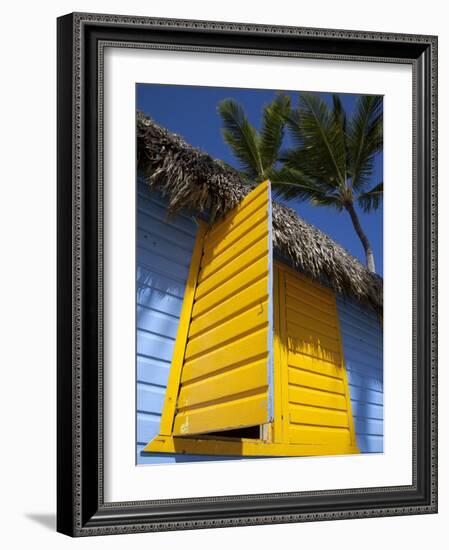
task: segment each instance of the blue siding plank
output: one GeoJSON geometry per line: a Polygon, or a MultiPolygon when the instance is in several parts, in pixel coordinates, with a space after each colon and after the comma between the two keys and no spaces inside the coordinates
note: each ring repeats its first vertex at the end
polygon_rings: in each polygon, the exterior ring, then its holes
{"type": "Polygon", "coordinates": [[[179,318],[182,307],[182,299],[167,292],[165,292],[148,287],[140,287],[137,292],[137,304],[152,309],[170,316],[179,318]]]}
{"type": "Polygon", "coordinates": [[[196,223],[191,216],[187,216],[177,212],[176,216],[168,216],[167,211],[167,207],[163,205],[164,199],[153,192],[153,196],[150,200],[144,191],[139,191],[137,197],[138,201],[137,210],[137,216],[148,218],[152,218],[157,221],[172,226],[174,232],[181,232],[190,237],[195,237],[197,227],[196,223]],[[176,223],[172,223],[174,219],[176,223]]]}
{"type": "Polygon", "coordinates": [[[349,383],[351,401],[358,401],[370,404],[380,405],[383,406],[383,392],[378,390],[372,389],[370,384],[366,385],[353,385],[353,376],[347,377],[352,379],[349,383]]]}
{"type": "MultiPolygon", "coordinates": [[[[370,386],[377,387],[382,391],[383,385],[383,372],[378,369],[373,369],[372,366],[359,362],[353,360],[349,360],[347,366],[348,376],[349,378],[354,377],[354,380],[362,378],[366,381],[361,385],[366,385],[367,382],[366,379],[370,378],[370,386]]],[[[351,352],[350,348],[347,348],[347,353],[350,354],[351,352]]]]}
{"type": "Polygon", "coordinates": [[[181,300],[182,303],[184,291],[184,280],[177,280],[172,273],[170,277],[166,276],[163,277],[153,270],[149,270],[138,266],[136,277],[137,287],[139,292],[142,292],[145,288],[149,288],[154,291],[158,291],[177,298],[181,300]]]}
{"type": "MultiPolygon", "coordinates": [[[[357,314],[353,313],[348,313],[348,311],[343,311],[341,317],[344,320],[345,324],[348,328],[348,331],[350,334],[353,328],[357,329],[357,335],[362,338],[367,336],[371,341],[371,339],[375,342],[378,338],[377,330],[377,326],[379,322],[375,317],[365,317],[361,309],[357,314]]],[[[347,305],[342,307],[348,307],[347,305]]],[[[348,303],[346,300],[346,304],[348,303]]]]}
{"type": "Polygon", "coordinates": [[[363,401],[359,401],[352,399],[351,404],[352,409],[352,413],[354,417],[366,417],[379,420],[383,420],[383,405],[375,404],[363,401]]]}
{"type": "Polygon", "coordinates": [[[362,325],[357,326],[354,322],[354,324],[347,321],[347,317],[346,319],[343,315],[344,325],[345,329],[341,331],[349,336],[354,334],[354,329],[358,335],[358,338],[353,340],[356,342],[362,343],[368,338],[372,346],[376,351],[381,352],[383,343],[382,342],[382,338],[374,336],[372,334],[376,335],[377,329],[373,327],[366,330],[362,325]]]}
{"type": "Polygon", "coordinates": [[[365,367],[377,371],[382,372],[382,367],[379,363],[379,357],[381,356],[381,352],[375,349],[367,339],[362,343],[356,342],[354,338],[343,333],[342,336],[345,347],[349,351],[348,356],[351,360],[347,363],[361,364],[365,367]]]}
{"type": "Polygon", "coordinates": [[[137,441],[144,441],[148,442],[158,435],[160,422],[160,415],[147,413],[137,412],[137,441]]]}
{"type": "Polygon", "coordinates": [[[137,308],[137,328],[148,331],[152,331],[175,339],[176,337],[179,321],[179,317],[147,307],[139,306],[137,308]]]}
{"type": "Polygon", "coordinates": [[[340,302],[343,307],[342,314],[349,316],[353,316],[358,323],[359,321],[365,324],[371,324],[371,328],[376,329],[379,321],[377,314],[373,311],[358,303],[351,298],[343,298],[340,294],[339,298],[340,302]]]}
{"type": "Polygon", "coordinates": [[[350,385],[368,389],[372,391],[383,393],[383,382],[382,377],[374,377],[369,374],[363,374],[363,371],[361,367],[360,373],[349,368],[348,375],[348,380],[350,385]]]}
{"type": "Polygon", "coordinates": [[[381,354],[381,349],[376,349],[372,342],[367,342],[367,340],[359,341],[350,336],[343,334],[343,338],[345,339],[346,343],[346,347],[351,349],[351,356],[356,360],[369,366],[373,369],[382,370],[379,366],[379,362],[378,359],[381,354]]]}
{"type": "MultiPolygon", "coordinates": [[[[138,209],[144,213],[150,213],[152,216],[157,214],[160,220],[169,223],[175,216],[168,214],[168,203],[160,193],[156,191],[147,191],[140,187],[138,189],[138,209]]],[[[195,223],[190,214],[184,211],[178,211],[176,214],[176,228],[180,228],[188,232],[192,230],[192,227],[195,223]]]]}
{"type": "MultiPolygon", "coordinates": [[[[188,249],[187,249],[175,244],[169,240],[158,235],[153,232],[145,231],[138,229],[137,231],[137,235],[139,246],[148,251],[158,254],[175,262],[180,265],[189,268],[189,258],[188,249]]],[[[191,248],[194,245],[190,245],[191,248]]]]}
{"type": "Polygon", "coordinates": [[[161,274],[163,276],[170,276],[170,274],[174,273],[182,280],[187,280],[189,268],[188,264],[181,265],[167,257],[164,256],[163,252],[160,253],[153,250],[147,250],[139,242],[137,252],[139,265],[146,268],[150,271],[161,274]]]}
{"type": "Polygon", "coordinates": [[[146,233],[157,236],[163,240],[169,242],[182,248],[186,251],[195,244],[195,233],[186,229],[182,229],[171,224],[166,220],[162,221],[156,217],[138,210],[137,223],[138,230],[145,234],[146,233]]]}
{"type": "Polygon", "coordinates": [[[175,342],[173,339],[150,333],[144,332],[138,329],[137,332],[137,353],[144,356],[159,359],[164,361],[171,362],[175,342]]]}
{"type": "Polygon", "coordinates": [[[170,363],[167,361],[163,361],[152,358],[148,358],[141,356],[137,356],[137,380],[141,382],[166,387],[168,382],[170,363]]]}
{"type": "Polygon", "coordinates": [[[379,436],[383,435],[383,421],[364,417],[354,417],[354,422],[357,434],[364,435],[375,435],[379,436]]]}
{"type": "MultiPolygon", "coordinates": [[[[156,204],[160,204],[164,209],[166,216],[167,214],[167,210],[168,202],[161,192],[150,188],[147,183],[145,177],[142,173],[139,173],[137,180],[137,192],[142,195],[145,199],[150,200],[156,204]]],[[[184,217],[190,219],[190,217],[188,213],[184,211],[177,212],[177,217],[184,217]]]]}
{"type": "Polygon", "coordinates": [[[144,384],[138,382],[137,387],[137,411],[143,411],[155,414],[160,415],[162,410],[165,397],[165,388],[144,384]]]}

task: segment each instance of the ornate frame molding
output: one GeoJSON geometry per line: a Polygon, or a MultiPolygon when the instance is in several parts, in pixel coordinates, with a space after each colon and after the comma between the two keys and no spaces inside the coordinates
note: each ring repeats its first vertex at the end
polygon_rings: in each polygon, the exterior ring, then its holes
{"type": "Polygon", "coordinates": [[[325,29],[77,13],[58,19],[58,531],[75,536],[265,524],[427,513],[437,512],[437,38],[432,36],[325,29]],[[102,462],[103,396],[103,261],[102,254],[103,232],[103,53],[106,46],[122,48],[144,48],[240,54],[301,57],[411,64],[413,68],[413,395],[413,482],[411,486],[313,492],[249,495],[156,501],[104,503],[102,462]],[[85,417],[94,413],[98,418],[94,429],[86,427],[85,417]],[[95,303],[95,317],[86,307],[93,299],[95,303]],[[94,244],[88,246],[84,237],[88,231],[94,244]],[[96,147],[96,155],[87,154],[89,144],[96,147]],[[96,121],[86,118],[94,106],[96,121]],[[279,513],[266,513],[275,503],[279,513]],[[181,32],[184,42],[177,43],[181,32]],[[67,126],[73,129],[67,137],[67,126]],[[217,511],[211,515],[211,504],[217,511]]]}

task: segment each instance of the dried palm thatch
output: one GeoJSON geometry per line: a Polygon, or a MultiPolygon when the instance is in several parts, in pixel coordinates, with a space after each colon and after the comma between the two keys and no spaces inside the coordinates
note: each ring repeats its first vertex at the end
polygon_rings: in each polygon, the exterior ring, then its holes
{"type": "MultiPolygon", "coordinates": [[[[170,214],[182,208],[190,208],[203,212],[207,212],[211,221],[221,217],[236,205],[251,191],[252,187],[243,181],[233,168],[186,143],[181,137],[157,125],[154,121],[143,114],[137,113],[137,154],[138,166],[143,172],[150,187],[161,191],[168,198],[170,214]]],[[[273,201],[273,242],[275,250],[295,267],[313,279],[326,282],[338,292],[354,297],[358,301],[369,305],[379,312],[382,310],[382,279],[369,271],[355,258],[323,232],[301,219],[293,210],[273,201]]]]}

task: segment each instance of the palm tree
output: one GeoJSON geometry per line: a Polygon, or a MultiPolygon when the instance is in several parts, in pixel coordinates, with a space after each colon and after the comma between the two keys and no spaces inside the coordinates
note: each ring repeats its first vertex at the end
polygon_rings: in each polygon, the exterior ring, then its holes
{"type": "Polygon", "coordinates": [[[223,137],[240,163],[240,173],[244,179],[259,183],[267,179],[274,181],[276,177],[276,164],[279,159],[280,150],[283,139],[286,121],[291,108],[289,95],[277,95],[273,101],[264,107],[262,119],[261,130],[259,131],[251,125],[242,107],[234,99],[225,99],[218,104],[218,111],[222,119],[223,126],[222,131],[223,137]]]}
{"type": "Polygon", "coordinates": [[[273,184],[279,195],[289,199],[309,200],[312,204],[336,208],[340,212],[344,210],[348,212],[355,230],[364,248],[367,266],[370,271],[375,272],[374,255],[369,241],[363,230],[355,206],[356,202],[365,213],[377,209],[383,197],[383,182],[379,182],[371,187],[375,157],[383,148],[382,113],[382,98],[378,96],[359,96],[352,116],[348,120],[338,95],[334,94],[332,108],[318,96],[310,93],[301,93],[298,108],[289,113],[287,121],[295,146],[280,156],[283,164],[274,179],[273,184]]]}

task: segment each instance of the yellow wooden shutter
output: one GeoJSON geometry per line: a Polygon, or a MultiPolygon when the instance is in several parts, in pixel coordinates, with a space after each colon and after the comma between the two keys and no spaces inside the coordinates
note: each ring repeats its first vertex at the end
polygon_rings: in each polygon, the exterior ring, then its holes
{"type": "Polygon", "coordinates": [[[284,407],[286,439],[290,444],[315,444],[331,447],[333,453],[353,452],[356,446],[350,399],[343,357],[335,295],[333,291],[278,263],[276,269],[279,279],[280,324],[281,336],[284,346],[283,358],[287,384],[284,401],[284,407]]]}
{"type": "MultiPolygon", "coordinates": [[[[235,429],[267,423],[272,420],[272,372],[273,368],[272,345],[272,274],[271,195],[269,182],[264,182],[255,189],[236,207],[208,230],[203,239],[200,265],[185,334],[181,365],[172,364],[172,369],[178,370],[176,387],[167,390],[176,394],[176,405],[169,411],[173,396],[167,395],[161,426],[171,425],[171,435],[188,435],[235,429]]],[[[179,326],[178,339],[183,332],[183,327],[179,326]]]]}

